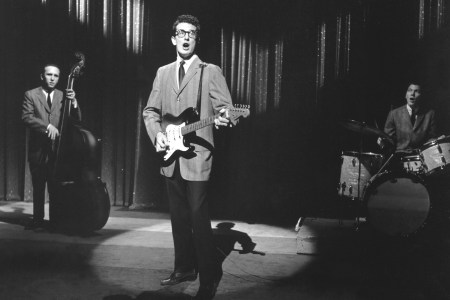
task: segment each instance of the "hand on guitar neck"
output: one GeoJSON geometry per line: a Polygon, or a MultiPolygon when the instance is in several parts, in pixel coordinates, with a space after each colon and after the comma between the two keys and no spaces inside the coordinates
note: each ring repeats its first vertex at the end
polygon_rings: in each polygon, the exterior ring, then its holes
{"type": "Polygon", "coordinates": [[[214,120],[216,130],[217,128],[218,130],[219,126],[226,126],[230,125],[230,127],[234,124],[230,123],[229,116],[229,109],[222,108],[219,112],[219,113],[214,120]]]}
{"type": "Polygon", "coordinates": [[[188,108],[183,113],[176,117],[169,114],[163,116],[161,125],[164,132],[159,132],[156,137],[155,147],[157,152],[161,152],[165,151],[164,160],[166,161],[177,151],[186,151],[191,149],[186,143],[184,136],[190,133],[210,125],[214,124],[217,129],[220,126],[232,126],[237,124],[239,118],[246,117],[250,114],[248,107],[240,108],[221,109],[217,115],[200,120],[194,108],[188,108]]]}

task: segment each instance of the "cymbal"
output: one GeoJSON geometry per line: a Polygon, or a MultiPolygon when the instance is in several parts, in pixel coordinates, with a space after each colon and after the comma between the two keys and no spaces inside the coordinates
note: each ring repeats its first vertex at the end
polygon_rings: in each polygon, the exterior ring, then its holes
{"type": "Polygon", "coordinates": [[[369,126],[365,123],[353,120],[346,120],[339,123],[345,128],[348,129],[357,133],[374,136],[383,138],[387,140],[391,143],[393,144],[393,142],[391,138],[385,133],[377,128],[369,126]]]}

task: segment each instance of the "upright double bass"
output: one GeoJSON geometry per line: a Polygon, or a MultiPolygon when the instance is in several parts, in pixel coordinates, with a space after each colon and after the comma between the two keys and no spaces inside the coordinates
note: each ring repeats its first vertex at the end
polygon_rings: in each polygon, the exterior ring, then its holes
{"type": "MultiPolygon", "coordinates": [[[[108,220],[110,211],[110,202],[105,183],[101,180],[99,172],[99,140],[77,120],[71,117],[71,101],[64,97],[59,128],[59,137],[55,145],[55,158],[53,168],[52,189],[50,193],[50,223],[57,229],[81,232],[91,232],[102,228],[108,220]]],[[[67,89],[73,89],[74,80],[81,75],[81,72],[85,65],[85,56],[79,52],[75,54],[78,62],[72,66],[68,79],[67,89]]]]}

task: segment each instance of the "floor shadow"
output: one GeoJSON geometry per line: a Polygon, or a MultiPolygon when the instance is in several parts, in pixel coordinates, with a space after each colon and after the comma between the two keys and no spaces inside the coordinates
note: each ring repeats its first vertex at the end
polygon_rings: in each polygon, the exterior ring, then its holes
{"type": "MultiPolygon", "coordinates": [[[[29,224],[32,220],[32,214],[28,214],[24,212],[24,208],[18,207],[14,207],[13,211],[9,212],[4,212],[0,210],[0,222],[2,222],[16,225],[25,226],[29,224]]],[[[2,202],[0,206],[5,206],[9,204],[8,202],[2,202]]]]}
{"type": "Polygon", "coordinates": [[[214,239],[216,248],[218,252],[217,257],[219,258],[219,262],[222,263],[225,259],[233,250],[237,251],[241,254],[251,253],[260,254],[254,251],[256,244],[252,240],[249,235],[243,232],[231,229],[236,225],[231,222],[221,222],[216,225],[216,228],[213,228],[214,239]],[[235,249],[236,242],[240,245],[241,249],[235,249]]]}
{"type": "Polygon", "coordinates": [[[103,300],[184,300],[191,299],[193,298],[189,295],[185,294],[176,292],[172,292],[166,290],[162,291],[146,291],[140,294],[135,298],[132,297],[127,295],[112,295],[104,297],[103,300]]]}

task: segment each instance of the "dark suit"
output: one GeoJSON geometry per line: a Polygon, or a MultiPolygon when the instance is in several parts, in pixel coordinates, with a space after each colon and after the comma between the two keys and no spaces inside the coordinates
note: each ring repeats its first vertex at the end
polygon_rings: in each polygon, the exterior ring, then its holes
{"type": "MultiPolygon", "coordinates": [[[[42,220],[44,216],[45,190],[45,185],[49,178],[51,172],[50,165],[53,155],[52,142],[46,131],[49,124],[59,128],[60,119],[63,100],[63,92],[56,89],[54,91],[51,109],[48,105],[42,87],[39,87],[25,92],[22,108],[22,119],[24,123],[29,130],[28,151],[28,158],[33,185],[33,216],[35,220],[42,220]]],[[[76,119],[81,120],[81,114],[79,108],[71,110],[72,114],[76,119]]],[[[51,190],[49,185],[49,191],[51,190]]]]}
{"type": "Polygon", "coordinates": [[[397,150],[415,149],[421,146],[429,140],[437,137],[436,129],[435,114],[434,110],[430,109],[419,109],[414,126],[412,125],[410,116],[405,105],[404,105],[389,112],[385,125],[384,130],[393,140],[397,150]]]}
{"type": "MultiPolygon", "coordinates": [[[[168,166],[161,167],[161,172],[166,178],[166,186],[170,209],[175,252],[175,259],[174,270],[180,272],[197,269],[200,275],[200,285],[210,285],[217,276],[217,268],[214,256],[215,251],[206,197],[207,183],[210,177],[213,159],[212,155],[214,146],[213,135],[213,126],[208,126],[196,131],[197,138],[191,143],[195,148],[195,155],[189,158],[181,157],[168,166]]],[[[198,57],[193,60],[179,88],[177,82],[177,63],[174,62],[158,69],[147,105],[143,112],[144,120],[148,134],[152,142],[155,144],[157,133],[162,131],[161,126],[161,119],[166,113],[177,117],[187,108],[197,106],[197,99],[201,70],[201,61],[198,57]]],[[[219,67],[209,64],[204,68],[201,95],[201,119],[214,115],[222,108],[231,107],[232,103],[230,94],[225,80],[219,67]]]]}

